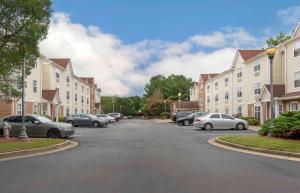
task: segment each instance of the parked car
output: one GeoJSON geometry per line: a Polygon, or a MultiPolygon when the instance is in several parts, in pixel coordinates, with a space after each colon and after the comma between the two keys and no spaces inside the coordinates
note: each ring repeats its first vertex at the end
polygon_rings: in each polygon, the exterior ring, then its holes
{"type": "MultiPolygon", "coordinates": [[[[59,138],[68,138],[72,136],[75,132],[74,127],[71,125],[66,123],[56,122],[53,121],[43,116],[35,115],[26,115],[25,118],[25,125],[28,137],[38,137],[59,138]]],[[[11,125],[10,136],[18,136],[21,130],[22,122],[22,116],[20,115],[14,115],[16,116],[11,116],[3,118],[2,120],[5,121],[11,125]]],[[[0,133],[3,133],[3,129],[0,125],[0,130],[2,130],[0,133]]]]}
{"type": "Polygon", "coordinates": [[[194,122],[194,126],[198,127],[199,128],[208,130],[215,129],[235,129],[239,130],[248,129],[249,125],[249,124],[247,121],[227,115],[228,114],[213,113],[209,113],[202,116],[195,118],[194,122]]]}
{"type": "Polygon", "coordinates": [[[94,115],[84,114],[76,114],[72,115],[68,116],[70,117],[65,118],[65,122],[66,122],[73,125],[74,126],[90,126],[99,127],[103,127],[107,125],[108,125],[108,120],[105,118],[98,117],[94,115]]]}
{"type": "Polygon", "coordinates": [[[182,117],[176,119],[176,123],[178,124],[187,126],[193,124],[195,118],[198,117],[202,116],[207,113],[201,112],[194,112],[196,113],[192,113],[186,116],[182,117]]]}
{"type": "Polygon", "coordinates": [[[108,113],[108,115],[114,117],[116,120],[117,121],[121,120],[123,115],[120,113],[108,113]]]}
{"type": "Polygon", "coordinates": [[[98,114],[95,116],[102,118],[106,118],[110,124],[111,123],[116,122],[116,118],[106,114],[98,114]]]}
{"type": "Polygon", "coordinates": [[[181,112],[177,112],[173,114],[172,119],[175,123],[178,118],[185,117],[193,113],[194,112],[183,111],[179,111],[181,112]]]}

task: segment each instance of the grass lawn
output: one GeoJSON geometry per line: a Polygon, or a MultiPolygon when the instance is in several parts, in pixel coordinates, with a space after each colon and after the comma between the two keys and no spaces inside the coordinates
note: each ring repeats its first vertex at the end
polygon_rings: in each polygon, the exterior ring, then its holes
{"type": "Polygon", "coordinates": [[[9,140],[1,139],[0,140],[0,153],[2,153],[20,150],[32,149],[37,148],[44,147],[60,143],[66,140],[64,139],[57,139],[39,138],[33,138],[27,141],[21,141],[14,138],[10,138],[9,140]]]}
{"type": "Polygon", "coordinates": [[[223,136],[219,137],[219,139],[224,141],[247,146],[260,148],[273,150],[277,150],[290,152],[295,153],[300,153],[300,141],[295,141],[291,140],[281,139],[269,137],[264,137],[256,135],[236,136],[238,135],[229,135],[227,136],[223,136]]]}

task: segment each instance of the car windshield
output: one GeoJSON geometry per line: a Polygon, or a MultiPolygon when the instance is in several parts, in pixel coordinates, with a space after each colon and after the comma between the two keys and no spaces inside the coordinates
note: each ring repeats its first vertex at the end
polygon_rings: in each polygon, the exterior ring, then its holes
{"type": "Polygon", "coordinates": [[[53,121],[48,118],[43,116],[36,116],[34,117],[42,123],[46,123],[51,122],[53,121]]]}
{"type": "Polygon", "coordinates": [[[94,119],[99,118],[97,116],[93,115],[89,115],[90,117],[94,119]]]}

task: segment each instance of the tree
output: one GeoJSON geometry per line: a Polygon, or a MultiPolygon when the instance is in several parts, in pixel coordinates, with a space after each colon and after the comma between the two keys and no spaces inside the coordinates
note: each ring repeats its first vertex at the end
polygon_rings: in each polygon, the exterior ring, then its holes
{"type": "Polygon", "coordinates": [[[0,0],[0,93],[6,96],[10,94],[18,94],[12,85],[18,81],[13,77],[18,77],[23,59],[26,63],[26,71],[28,75],[31,69],[34,65],[39,54],[38,45],[39,41],[45,38],[47,33],[51,14],[51,4],[50,0],[0,0]]]}
{"type": "Polygon", "coordinates": [[[286,33],[281,32],[280,33],[273,37],[268,38],[266,41],[266,43],[268,47],[275,46],[276,46],[290,39],[292,37],[289,35],[284,34],[286,33]]]}

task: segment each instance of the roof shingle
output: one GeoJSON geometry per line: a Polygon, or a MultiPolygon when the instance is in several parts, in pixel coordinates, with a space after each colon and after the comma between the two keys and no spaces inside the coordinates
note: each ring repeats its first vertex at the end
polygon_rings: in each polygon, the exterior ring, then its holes
{"type": "Polygon", "coordinates": [[[70,61],[70,58],[51,58],[50,60],[57,64],[65,69],[66,69],[70,61]]]}
{"type": "Polygon", "coordinates": [[[238,50],[244,61],[246,61],[254,57],[259,54],[263,53],[265,51],[263,50],[238,50]]]}
{"type": "Polygon", "coordinates": [[[45,100],[49,101],[53,101],[54,98],[56,94],[57,90],[42,90],[42,96],[45,100]]]}

